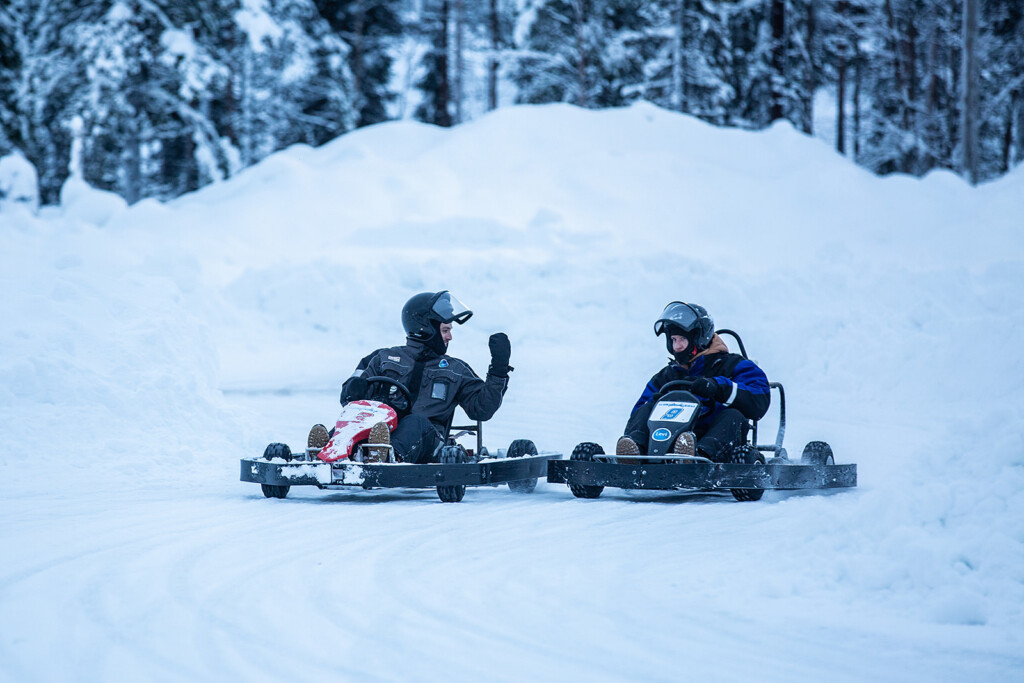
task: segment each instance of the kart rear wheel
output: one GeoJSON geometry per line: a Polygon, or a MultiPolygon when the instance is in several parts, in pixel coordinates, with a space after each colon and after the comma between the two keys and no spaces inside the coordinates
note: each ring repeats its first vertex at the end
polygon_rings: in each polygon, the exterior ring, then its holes
{"type": "MultiPolygon", "coordinates": [[[[763,454],[753,447],[747,446],[735,452],[733,462],[752,464],[758,463],[765,464],[765,458],[763,454]]],[[[764,493],[764,489],[731,489],[731,493],[737,501],[746,502],[756,501],[761,499],[764,493]]]]}
{"type": "MultiPolygon", "coordinates": [[[[439,485],[437,488],[437,495],[442,502],[451,503],[456,503],[461,501],[464,497],[466,485],[439,485]]],[[[439,454],[439,462],[443,464],[450,464],[463,463],[467,461],[466,453],[462,446],[458,445],[442,447],[439,454]]]]}
{"type": "Polygon", "coordinates": [[[291,486],[286,485],[275,485],[261,484],[261,488],[263,493],[266,498],[273,498],[282,499],[286,498],[291,486]]]}
{"type": "MultiPolygon", "coordinates": [[[[525,439],[516,439],[509,447],[506,453],[506,457],[511,458],[517,458],[529,455],[537,455],[538,451],[535,445],[531,440],[525,439]]],[[[512,492],[521,493],[530,493],[534,491],[538,481],[537,477],[512,481],[508,481],[508,487],[512,492]]]]}
{"type": "MultiPolygon", "coordinates": [[[[591,442],[582,442],[575,447],[570,457],[571,461],[595,462],[595,455],[606,453],[599,444],[591,442]]],[[[567,481],[568,486],[573,495],[579,498],[594,499],[599,497],[603,491],[604,486],[576,484],[570,481],[567,481]]]]}
{"type": "Polygon", "coordinates": [[[801,457],[801,464],[817,466],[835,465],[832,449],[828,443],[821,441],[811,441],[804,448],[801,457]]]}
{"type": "MultiPolygon", "coordinates": [[[[293,458],[290,448],[287,444],[279,443],[272,443],[267,446],[262,457],[267,460],[272,460],[276,458],[280,458],[290,462],[293,458]]],[[[285,499],[290,490],[290,486],[286,485],[279,485],[261,484],[261,488],[263,493],[266,498],[270,498],[285,499]]]]}

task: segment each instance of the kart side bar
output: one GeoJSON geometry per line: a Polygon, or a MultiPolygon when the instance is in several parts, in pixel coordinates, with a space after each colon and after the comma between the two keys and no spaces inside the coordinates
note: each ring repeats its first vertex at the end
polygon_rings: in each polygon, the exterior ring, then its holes
{"type": "Polygon", "coordinates": [[[568,477],[574,484],[634,489],[674,490],[679,489],[821,489],[853,487],[857,485],[857,465],[851,464],[818,466],[798,464],[745,464],[723,463],[665,464],[646,463],[633,465],[584,461],[552,460],[548,463],[547,482],[552,483],[565,483],[568,477]]]}
{"type": "Polygon", "coordinates": [[[560,453],[545,453],[517,458],[486,460],[476,463],[454,464],[359,463],[347,461],[340,462],[267,460],[260,458],[240,460],[240,481],[280,486],[313,485],[323,489],[352,486],[366,488],[390,488],[394,487],[429,488],[438,486],[495,484],[546,476],[548,460],[562,458],[560,453]]]}

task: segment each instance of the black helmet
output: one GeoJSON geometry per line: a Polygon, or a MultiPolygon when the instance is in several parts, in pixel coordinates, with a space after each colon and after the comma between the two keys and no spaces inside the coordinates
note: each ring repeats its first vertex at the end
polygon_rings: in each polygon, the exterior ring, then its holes
{"type": "Polygon", "coordinates": [[[708,348],[714,335],[714,324],[713,320],[705,308],[699,305],[675,301],[667,305],[659,318],[654,324],[654,331],[656,335],[665,334],[668,351],[673,354],[671,338],[674,334],[681,334],[689,339],[693,348],[691,356],[708,348]]]}
{"type": "Polygon", "coordinates": [[[439,333],[439,326],[443,323],[464,323],[474,314],[446,290],[436,293],[428,292],[417,294],[408,300],[402,309],[402,322],[408,338],[424,341],[430,340],[439,333]]]}

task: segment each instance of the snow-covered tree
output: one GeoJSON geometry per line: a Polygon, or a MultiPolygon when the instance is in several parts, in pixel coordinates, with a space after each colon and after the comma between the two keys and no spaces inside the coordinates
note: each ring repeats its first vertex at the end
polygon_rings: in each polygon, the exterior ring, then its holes
{"type": "Polygon", "coordinates": [[[6,147],[20,150],[35,167],[38,175],[40,200],[43,204],[55,202],[66,175],[71,138],[66,126],[70,116],[65,106],[82,78],[82,72],[73,52],[62,39],[62,32],[82,14],[79,4],[71,0],[7,0],[0,4],[0,124],[4,131],[0,139],[6,147]]]}
{"type": "Polygon", "coordinates": [[[236,131],[244,165],[248,165],[285,146],[299,142],[315,145],[353,128],[357,122],[356,95],[348,62],[349,48],[318,13],[311,0],[242,0],[242,7],[233,16],[243,39],[231,56],[236,75],[234,90],[239,106],[236,131]]]}
{"type": "Polygon", "coordinates": [[[369,125],[388,120],[387,106],[394,98],[394,93],[388,89],[391,75],[393,46],[405,29],[400,15],[401,3],[397,0],[316,0],[316,6],[331,28],[350,48],[347,61],[352,77],[353,87],[357,95],[356,106],[358,110],[357,126],[369,125]]]}

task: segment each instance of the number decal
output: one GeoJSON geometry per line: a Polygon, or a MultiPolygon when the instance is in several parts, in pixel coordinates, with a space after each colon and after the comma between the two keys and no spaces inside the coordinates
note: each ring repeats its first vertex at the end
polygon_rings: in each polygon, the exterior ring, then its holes
{"type": "Polygon", "coordinates": [[[679,423],[684,423],[689,421],[700,404],[689,402],[661,401],[652,413],[650,419],[652,421],[669,421],[679,423]]]}

